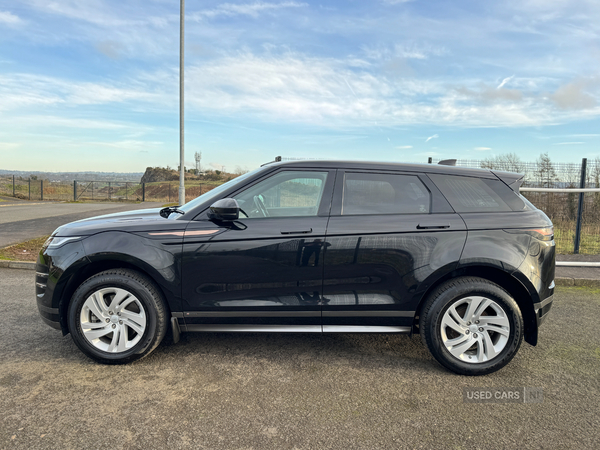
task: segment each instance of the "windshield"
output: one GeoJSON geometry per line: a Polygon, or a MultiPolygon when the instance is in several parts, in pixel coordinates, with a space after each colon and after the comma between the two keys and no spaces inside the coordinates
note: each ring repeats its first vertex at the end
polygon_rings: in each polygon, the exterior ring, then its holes
{"type": "Polygon", "coordinates": [[[209,202],[211,203],[217,200],[223,192],[235,185],[253,176],[259,171],[266,170],[262,167],[235,178],[211,190],[179,207],[180,210],[186,213],[202,203],[209,202]]]}

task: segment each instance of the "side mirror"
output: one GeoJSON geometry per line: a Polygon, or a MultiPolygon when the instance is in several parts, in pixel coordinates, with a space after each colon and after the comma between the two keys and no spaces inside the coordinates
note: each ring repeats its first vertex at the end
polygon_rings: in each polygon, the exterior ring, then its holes
{"type": "Polygon", "coordinates": [[[211,205],[209,209],[208,216],[210,220],[223,221],[233,221],[238,220],[240,208],[236,200],[231,198],[226,198],[217,201],[211,205]]]}

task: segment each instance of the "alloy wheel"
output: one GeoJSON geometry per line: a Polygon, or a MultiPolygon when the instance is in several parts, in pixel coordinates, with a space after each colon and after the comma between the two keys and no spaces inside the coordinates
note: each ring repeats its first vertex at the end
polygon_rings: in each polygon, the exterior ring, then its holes
{"type": "Polygon", "coordinates": [[[450,354],[461,361],[475,364],[490,361],[499,355],[508,343],[510,332],[510,323],[505,310],[497,303],[489,298],[481,296],[469,296],[458,300],[450,305],[445,311],[441,320],[440,332],[443,344],[450,354]]]}
{"type": "Polygon", "coordinates": [[[86,340],[97,349],[109,353],[119,353],[129,350],[139,342],[145,332],[147,321],[146,314],[141,302],[130,292],[122,288],[110,287],[100,289],[94,292],[85,300],[80,313],[80,326],[86,340]]]}

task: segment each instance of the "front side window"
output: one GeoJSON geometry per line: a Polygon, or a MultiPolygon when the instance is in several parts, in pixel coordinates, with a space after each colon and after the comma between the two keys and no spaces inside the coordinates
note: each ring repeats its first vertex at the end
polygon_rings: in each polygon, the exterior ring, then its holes
{"type": "Polygon", "coordinates": [[[367,173],[345,173],[342,206],[342,215],[394,214],[406,214],[429,213],[430,209],[430,193],[417,176],[411,175],[367,173]]]}
{"type": "Polygon", "coordinates": [[[312,216],[317,215],[326,181],[327,172],[297,171],[283,171],[257,183],[234,197],[243,211],[241,217],[253,218],[276,217],[312,216]]]}
{"type": "MultiPolygon", "coordinates": [[[[177,208],[186,213],[190,211],[203,203],[211,203],[217,200],[222,193],[228,189],[251,178],[260,172],[266,170],[263,166],[257,169],[235,178],[211,190],[183,205],[177,208]]],[[[181,217],[176,214],[173,214],[169,217],[174,218],[181,217]]]]}

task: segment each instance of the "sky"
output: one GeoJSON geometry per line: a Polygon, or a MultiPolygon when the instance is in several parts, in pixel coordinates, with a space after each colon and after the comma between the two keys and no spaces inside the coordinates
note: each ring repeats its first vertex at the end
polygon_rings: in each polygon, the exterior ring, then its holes
{"type": "MultiPolygon", "coordinates": [[[[250,170],[276,157],[319,158],[413,162],[426,162],[428,158],[483,159],[514,152],[524,161],[534,161],[544,152],[555,162],[573,162],[600,156],[600,2],[596,0],[325,0],[319,1],[283,0],[207,1],[187,0],[185,11],[185,166],[195,168],[194,153],[201,152],[201,169],[250,170]]],[[[0,170],[143,172],[147,166],[179,166],[179,0],[1,0],[0,5],[0,170]]]]}

